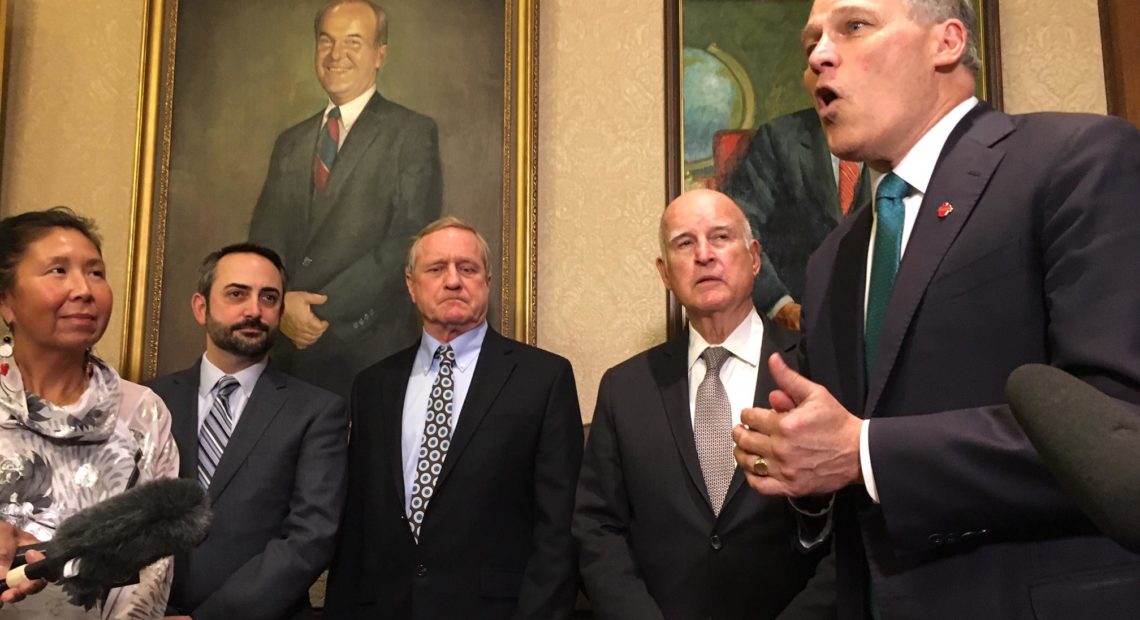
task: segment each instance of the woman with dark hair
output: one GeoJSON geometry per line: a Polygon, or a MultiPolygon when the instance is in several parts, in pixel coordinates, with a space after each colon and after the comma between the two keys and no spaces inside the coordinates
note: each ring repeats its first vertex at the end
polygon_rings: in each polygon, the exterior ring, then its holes
{"type": "MultiPolygon", "coordinates": [[[[138,482],[161,477],[178,477],[178,453],[170,432],[170,414],[160,399],[151,390],[125,380],[91,352],[107,327],[113,299],[93,223],[62,206],[50,210],[26,213],[0,220],[0,315],[10,332],[0,343],[0,540],[0,554],[5,544],[50,540],[59,522],[77,511],[126,490],[138,482]]],[[[137,584],[113,589],[92,616],[141,618],[162,617],[169,592],[171,567],[169,557],[142,570],[137,584]]],[[[86,617],[81,608],[67,606],[60,588],[52,585],[13,608],[25,618],[51,614],[55,618],[86,617]]],[[[20,589],[2,600],[17,600],[31,591],[20,589]]]]}

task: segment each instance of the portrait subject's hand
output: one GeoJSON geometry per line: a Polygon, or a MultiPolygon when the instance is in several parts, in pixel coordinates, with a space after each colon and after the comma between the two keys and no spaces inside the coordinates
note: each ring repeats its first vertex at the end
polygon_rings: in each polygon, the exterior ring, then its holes
{"type": "MultiPolygon", "coordinates": [[[[12,525],[4,521],[0,521],[0,575],[7,573],[10,568],[18,546],[33,544],[39,541],[34,536],[16,528],[12,525]]],[[[46,586],[46,580],[40,579],[27,582],[15,588],[5,590],[0,596],[0,607],[7,603],[13,603],[21,601],[29,595],[39,592],[46,586]]],[[[29,563],[44,559],[43,554],[37,551],[29,550],[26,554],[26,558],[29,563]]]]}
{"type": "Polygon", "coordinates": [[[801,329],[801,304],[790,302],[781,307],[772,318],[777,324],[789,330],[798,331],[801,329]]]}
{"type": "Polygon", "coordinates": [[[321,305],[327,301],[327,296],[320,294],[304,291],[290,291],[285,294],[284,312],[280,324],[280,331],[293,342],[298,349],[303,349],[315,343],[327,329],[330,323],[317,317],[312,310],[312,306],[321,305]]]}
{"type": "Polygon", "coordinates": [[[752,408],[743,410],[740,424],[733,429],[734,453],[751,486],[761,494],[797,497],[832,492],[862,480],[859,456],[859,443],[862,420],[848,411],[822,386],[808,380],[787,366],[778,354],[773,354],[768,361],[772,376],[779,388],[770,394],[771,409],[752,408]],[[761,457],[767,462],[767,471],[757,471],[757,460],[761,457]]]}

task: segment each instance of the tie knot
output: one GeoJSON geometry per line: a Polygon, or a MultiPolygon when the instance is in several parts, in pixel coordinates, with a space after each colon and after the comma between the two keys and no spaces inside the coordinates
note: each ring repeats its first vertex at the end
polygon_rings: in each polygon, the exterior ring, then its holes
{"type": "Polygon", "coordinates": [[[876,200],[902,200],[907,194],[910,188],[909,184],[894,173],[890,173],[883,177],[876,191],[876,200]]]}
{"type": "Polygon", "coordinates": [[[226,399],[239,385],[239,382],[234,377],[229,375],[225,375],[219,379],[214,388],[215,392],[226,399]]]}
{"type": "Polygon", "coordinates": [[[328,119],[331,120],[339,119],[341,116],[341,112],[339,107],[335,106],[328,112],[328,119]]]}
{"type": "Polygon", "coordinates": [[[435,353],[434,357],[439,359],[441,366],[443,365],[452,366],[455,361],[455,354],[454,350],[450,344],[443,344],[438,347],[435,353]]]}
{"type": "Polygon", "coordinates": [[[732,355],[726,348],[718,346],[709,346],[701,353],[701,358],[705,361],[707,369],[706,373],[718,373],[722,365],[732,355]]]}

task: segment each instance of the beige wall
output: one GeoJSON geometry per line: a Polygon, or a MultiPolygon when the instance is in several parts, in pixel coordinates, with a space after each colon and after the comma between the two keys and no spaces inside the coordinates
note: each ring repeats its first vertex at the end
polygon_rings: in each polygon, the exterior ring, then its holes
{"type": "MultiPolygon", "coordinates": [[[[652,262],[656,254],[654,226],[664,202],[663,137],[663,2],[659,0],[541,0],[538,318],[539,344],[569,357],[576,368],[584,417],[592,414],[598,381],[604,369],[664,337],[664,296],[652,262]]],[[[123,298],[127,265],[126,247],[131,205],[143,4],[115,0],[10,0],[8,24],[11,38],[0,210],[5,214],[64,202],[95,216],[103,227],[111,279],[123,298]]],[[[1103,112],[1105,108],[1096,0],[1001,0],[1005,97],[1010,112],[1059,109],[1103,112]]],[[[120,322],[115,320],[99,351],[111,361],[119,361],[120,322]]]]}
{"type": "Polygon", "coordinates": [[[0,212],[5,215],[63,204],[95,218],[100,225],[110,281],[116,293],[114,317],[96,353],[117,366],[120,354],[130,218],[133,195],[134,156],[144,3],[119,0],[8,0],[8,24],[10,44],[7,60],[4,145],[0,182],[0,212]]]}

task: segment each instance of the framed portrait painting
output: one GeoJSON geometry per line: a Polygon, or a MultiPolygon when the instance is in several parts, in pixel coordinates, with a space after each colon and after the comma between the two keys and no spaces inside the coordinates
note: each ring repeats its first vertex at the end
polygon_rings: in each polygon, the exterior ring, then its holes
{"type": "MultiPolygon", "coordinates": [[[[760,238],[764,253],[753,296],[758,311],[773,314],[790,301],[797,302],[802,290],[806,258],[854,204],[861,204],[859,189],[843,204],[838,168],[834,168],[806,83],[812,80],[800,43],[800,35],[813,4],[812,0],[675,0],[666,3],[666,194],[670,201],[685,190],[704,187],[723,191],[741,205],[760,238]],[[792,141],[805,146],[797,161],[820,163],[782,166],[775,152],[785,153],[792,141]],[[792,212],[822,213],[808,221],[792,212]],[[810,209],[795,206],[798,202],[811,203],[810,209]],[[801,184],[805,185],[794,190],[784,186],[801,184]]],[[[975,0],[980,62],[976,89],[978,97],[1000,110],[1002,103],[997,0],[975,0]]],[[[683,326],[682,310],[670,294],[667,316],[670,335],[683,326]]],[[[853,180],[867,176],[856,168],[851,173],[853,180]]]]}
{"type": "Polygon", "coordinates": [[[343,394],[356,371],[416,341],[420,327],[404,286],[404,262],[413,233],[439,215],[455,215],[485,234],[491,249],[492,296],[489,320],[494,328],[521,340],[534,342],[536,151],[537,0],[505,0],[494,2],[379,0],[375,44],[382,52],[375,93],[344,104],[340,142],[319,181],[314,167],[338,87],[331,73],[351,67],[353,54],[320,47],[334,38],[318,15],[326,0],[150,0],[145,53],[128,321],[122,359],[126,377],[146,378],[189,366],[202,352],[202,329],[191,315],[189,302],[197,287],[198,265],[207,253],[232,243],[254,241],[277,250],[289,271],[290,289],[324,296],[310,310],[330,327],[308,346],[279,334],[273,358],[299,376],[343,394]]]}

